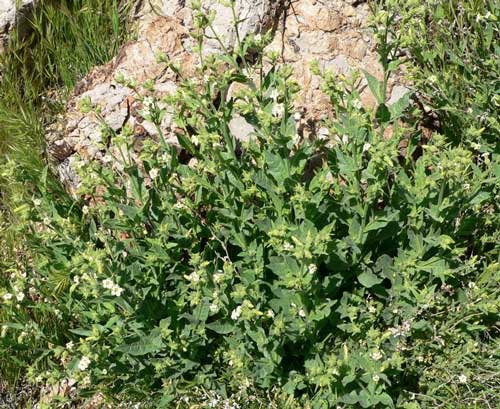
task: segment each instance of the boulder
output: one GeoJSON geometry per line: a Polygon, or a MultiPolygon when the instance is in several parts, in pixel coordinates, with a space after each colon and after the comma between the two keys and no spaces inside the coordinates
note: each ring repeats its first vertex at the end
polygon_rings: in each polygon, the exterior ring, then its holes
{"type": "Polygon", "coordinates": [[[23,21],[32,9],[37,0],[0,0],[0,52],[5,49],[11,32],[14,27],[23,27],[23,21]]]}
{"type": "MultiPolygon", "coordinates": [[[[133,129],[134,136],[138,141],[148,138],[158,139],[158,130],[140,114],[144,109],[135,92],[114,80],[120,75],[134,79],[138,85],[151,79],[159,97],[175,92],[179,81],[178,75],[156,59],[160,52],[182,68],[184,76],[193,76],[198,61],[189,32],[193,27],[193,12],[186,0],[150,0],[136,11],[137,39],[123,46],[116,57],[106,65],[93,69],[77,86],[68,103],[67,112],[46,132],[49,151],[54,159],[62,181],[74,192],[79,183],[74,169],[80,160],[102,162],[119,169],[119,161],[108,155],[106,137],[102,130],[102,119],[116,133],[126,124],[133,129]],[[99,118],[80,109],[83,102],[89,100],[101,109],[99,118]]],[[[314,128],[318,120],[331,115],[330,99],[321,91],[321,79],[311,72],[311,63],[316,60],[323,69],[331,69],[338,74],[346,75],[353,69],[362,68],[382,80],[382,71],[375,48],[375,42],[369,26],[369,7],[365,2],[340,0],[236,0],[235,11],[239,17],[238,34],[240,38],[272,29],[274,38],[265,51],[277,51],[281,57],[281,63],[291,65],[294,70],[294,78],[301,88],[296,108],[301,114],[301,124],[308,124],[304,135],[318,133],[314,128]]],[[[207,12],[215,13],[213,38],[217,34],[220,41],[207,39],[206,52],[219,52],[236,44],[237,34],[234,28],[232,10],[217,0],[204,0],[203,4],[207,12]]],[[[238,140],[248,140],[254,128],[241,117],[235,116],[230,124],[231,132],[238,140]]],[[[169,143],[178,144],[170,114],[166,114],[160,129],[169,143]]],[[[361,81],[361,102],[366,106],[373,106],[375,101],[368,89],[366,81],[361,81]]],[[[395,78],[389,84],[392,103],[403,94],[404,88],[395,78]]]]}

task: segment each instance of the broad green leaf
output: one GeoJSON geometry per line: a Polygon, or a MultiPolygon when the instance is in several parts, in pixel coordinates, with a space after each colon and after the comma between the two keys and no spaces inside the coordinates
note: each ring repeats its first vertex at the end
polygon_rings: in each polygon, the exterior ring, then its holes
{"type": "Polygon", "coordinates": [[[77,335],[79,335],[85,337],[90,337],[92,334],[92,330],[87,330],[82,328],[78,328],[76,329],[70,329],[69,331],[77,335]]]}
{"type": "Polygon", "coordinates": [[[378,122],[382,124],[385,123],[389,122],[391,119],[391,114],[387,106],[383,103],[382,103],[377,107],[376,114],[376,118],[378,122]]]}
{"type": "Polygon", "coordinates": [[[210,329],[210,330],[223,335],[228,334],[234,331],[234,326],[235,325],[230,322],[218,321],[215,322],[206,324],[206,328],[210,329]]]}
{"type": "Polygon", "coordinates": [[[117,351],[134,356],[141,356],[152,353],[157,352],[164,348],[165,345],[158,334],[153,336],[146,336],[139,340],[135,342],[129,344],[121,345],[116,348],[117,351]]]}
{"type": "Polygon", "coordinates": [[[382,282],[382,279],[377,276],[371,272],[369,271],[365,271],[358,276],[358,280],[364,287],[369,288],[370,288],[382,282]]]}

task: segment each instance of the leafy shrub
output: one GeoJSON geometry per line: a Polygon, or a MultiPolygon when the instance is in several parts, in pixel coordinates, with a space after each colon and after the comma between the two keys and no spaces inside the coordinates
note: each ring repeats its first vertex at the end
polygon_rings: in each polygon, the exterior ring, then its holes
{"type": "MultiPolygon", "coordinates": [[[[379,14],[380,19],[391,18],[390,33],[394,42],[399,41],[399,48],[405,51],[412,64],[408,65],[408,76],[420,93],[422,102],[431,114],[436,114],[440,121],[440,127],[450,141],[466,144],[481,152],[489,152],[498,148],[500,105],[500,68],[497,57],[500,53],[500,5],[497,1],[455,0],[407,1],[389,0],[384,3],[384,12],[379,14]]],[[[382,21],[382,26],[386,25],[387,21],[382,21]]]]}
{"type": "MultiPolygon", "coordinates": [[[[298,89],[288,67],[278,66],[276,55],[262,55],[267,38],[249,37],[230,54],[203,56],[197,78],[183,81],[175,95],[159,101],[153,90],[141,93],[143,116],[158,125],[159,139],[144,142],[139,153],[134,150],[133,131],[125,126],[118,134],[103,126],[117,170],[82,162],[80,194],[85,199],[71,200],[41,181],[39,195],[19,212],[27,232],[27,258],[2,283],[4,318],[0,351],[26,368],[31,381],[55,383],[69,377],[74,378],[83,397],[103,391],[111,400],[125,398],[149,407],[215,407],[235,395],[257,408],[263,390],[275,389],[278,407],[445,407],[450,397],[477,405],[494,405],[498,358],[495,354],[498,316],[500,159],[496,153],[481,155],[467,143],[459,143],[437,132],[425,141],[418,125],[421,115],[408,96],[389,108],[384,84],[367,75],[368,82],[380,105],[374,111],[360,108],[359,94],[352,82],[324,72],[324,91],[331,97],[333,113],[310,140],[301,133],[301,118],[292,105],[298,89]],[[235,115],[240,115],[256,130],[246,141],[236,141],[228,126],[235,115]],[[172,112],[182,152],[167,144],[158,124],[172,112]],[[260,55],[255,66],[245,62],[249,48],[260,55]],[[231,84],[240,83],[239,90],[226,99],[231,84]],[[390,128],[393,137],[383,137],[390,128]]],[[[381,46],[382,61],[388,76],[397,64],[391,64],[399,46],[386,41],[381,46]]],[[[196,21],[202,30],[211,24],[201,13],[196,21]]]]}

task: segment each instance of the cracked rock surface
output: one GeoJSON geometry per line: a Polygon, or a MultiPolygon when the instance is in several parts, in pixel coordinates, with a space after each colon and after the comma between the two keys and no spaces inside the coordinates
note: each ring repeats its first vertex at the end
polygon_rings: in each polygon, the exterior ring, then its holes
{"type": "MultiPolygon", "coordinates": [[[[123,46],[117,56],[106,65],[94,68],[76,87],[63,116],[47,130],[47,142],[61,179],[73,193],[79,182],[73,167],[78,157],[90,161],[98,161],[119,167],[105,152],[101,120],[91,113],[82,113],[80,106],[85,99],[100,107],[102,119],[115,131],[119,132],[126,123],[132,128],[136,139],[157,138],[157,131],[153,124],[141,117],[140,112],[143,107],[131,89],[122,86],[114,80],[120,72],[127,78],[133,78],[138,85],[152,78],[158,97],[175,92],[179,79],[176,73],[157,61],[157,54],[162,53],[183,69],[183,75],[193,75],[198,58],[192,52],[189,31],[192,26],[192,13],[187,0],[156,0],[144,2],[135,15],[138,26],[137,39],[123,46]]],[[[311,61],[317,60],[322,68],[329,68],[340,74],[348,74],[352,69],[362,68],[381,80],[382,72],[375,49],[375,41],[368,27],[369,9],[365,2],[349,0],[236,0],[237,13],[244,18],[239,27],[240,36],[274,30],[274,39],[267,49],[279,51],[283,63],[293,66],[295,79],[301,88],[296,108],[305,112],[306,119],[315,121],[330,114],[329,98],[320,91],[321,79],[310,72],[311,61]]],[[[208,0],[203,3],[207,11],[216,11],[214,26],[225,47],[232,47],[237,40],[231,23],[232,17],[230,9],[221,5],[215,0],[208,0]]],[[[231,123],[231,131],[237,139],[246,140],[253,129],[242,117],[235,117],[231,123]]],[[[166,114],[161,127],[169,143],[177,144],[170,115],[166,114]]],[[[397,101],[408,89],[393,79],[389,86],[391,103],[397,101]]],[[[372,107],[376,102],[362,82],[362,104],[372,107]]],[[[220,52],[220,46],[208,39],[206,52],[220,52]]]]}

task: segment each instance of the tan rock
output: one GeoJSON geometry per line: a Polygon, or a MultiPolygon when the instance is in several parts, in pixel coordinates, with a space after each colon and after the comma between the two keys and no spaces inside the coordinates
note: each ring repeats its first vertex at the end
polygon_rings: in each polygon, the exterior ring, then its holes
{"type": "MultiPolygon", "coordinates": [[[[131,89],[117,83],[115,79],[118,74],[134,79],[140,90],[143,82],[152,78],[158,97],[175,92],[179,79],[176,73],[157,61],[158,54],[162,54],[181,68],[184,76],[191,77],[195,72],[198,60],[193,51],[193,43],[189,35],[193,22],[193,15],[185,0],[152,0],[136,11],[138,30],[137,39],[123,46],[117,56],[106,65],[93,69],[77,86],[64,116],[47,133],[49,150],[58,162],[57,167],[62,180],[74,190],[79,183],[74,168],[76,154],[90,160],[110,162],[104,150],[111,140],[102,133],[102,118],[116,134],[127,124],[134,130],[133,152],[127,153],[136,158],[145,137],[159,141],[159,130],[141,114],[143,104],[131,89]],[[100,118],[80,111],[81,104],[88,99],[100,108],[100,118]]],[[[296,105],[297,111],[304,113],[303,122],[308,124],[303,135],[316,134],[314,121],[332,115],[329,98],[321,90],[321,78],[312,74],[310,67],[313,61],[318,61],[321,68],[332,69],[336,74],[348,75],[355,69],[362,68],[381,80],[383,75],[368,26],[369,8],[365,3],[359,4],[342,0],[297,0],[291,3],[268,0],[236,0],[236,10],[241,18],[238,29],[240,37],[265,31],[272,26],[275,38],[265,51],[278,51],[282,58],[281,63],[290,64],[294,70],[294,78],[301,88],[296,105]]],[[[214,0],[205,0],[204,5],[208,11],[215,11],[214,30],[222,41],[222,46],[213,40],[207,41],[207,52],[219,52],[223,48],[232,48],[238,39],[232,23],[232,10],[214,0]]],[[[237,139],[246,140],[251,134],[254,128],[241,117],[235,116],[230,124],[231,132],[237,139]]],[[[167,112],[160,128],[168,142],[178,146],[172,116],[167,112]]],[[[368,89],[366,81],[362,81],[360,89],[363,103],[367,108],[377,103],[368,89]]],[[[233,83],[226,97],[230,99],[246,86],[233,83]]],[[[393,88],[394,80],[388,86],[392,92],[391,101],[402,94],[402,88],[393,88]]],[[[118,157],[122,148],[113,147],[112,154],[118,157]]],[[[120,170],[121,164],[117,159],[111,166],[120,170]]]]}

